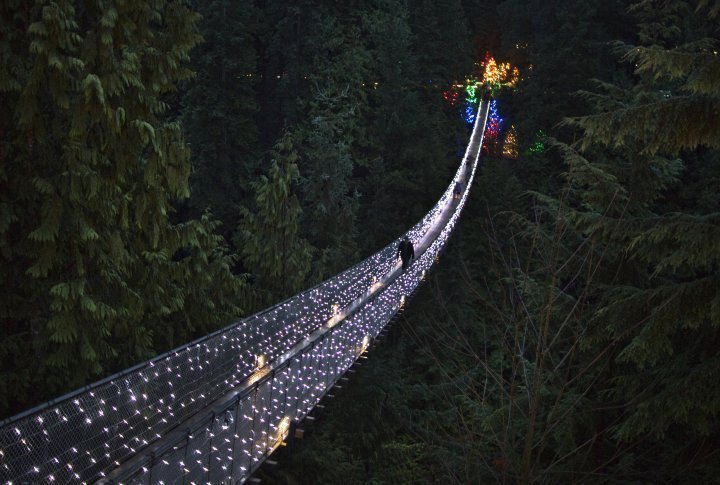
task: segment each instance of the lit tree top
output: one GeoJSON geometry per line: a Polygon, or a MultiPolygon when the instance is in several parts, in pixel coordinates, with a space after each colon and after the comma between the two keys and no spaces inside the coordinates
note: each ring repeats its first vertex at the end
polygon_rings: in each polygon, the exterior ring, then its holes
{"type": "Polygon", "coordinates": [[[517,82],[519,78],[519,69],[511,66],[509,62],[503,63],[499,63],[487,52],[485,58],[481,66],[484,66],[482,83],[488,86],[493,93],[503,87],[513,87],[517,82]]]}

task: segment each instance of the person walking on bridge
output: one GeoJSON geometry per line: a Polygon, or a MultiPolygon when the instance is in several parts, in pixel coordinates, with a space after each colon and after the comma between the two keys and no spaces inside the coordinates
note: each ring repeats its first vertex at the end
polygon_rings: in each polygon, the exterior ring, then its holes
{"type": "Polygon", "coordinates": [[[459,200],[462,192],[462,183],[459,181],[457,181],[454,186],[453,193],[453,200],[459,200]]]}
{"type": "Polygon", "coordinates": [[[414,247],[411,241],[406,237],[399,243],[397,251],[397,256],[401,257],[402,263],[402,267],[403,273],[409,265],[411,260],[415,258],[414,247]]]}

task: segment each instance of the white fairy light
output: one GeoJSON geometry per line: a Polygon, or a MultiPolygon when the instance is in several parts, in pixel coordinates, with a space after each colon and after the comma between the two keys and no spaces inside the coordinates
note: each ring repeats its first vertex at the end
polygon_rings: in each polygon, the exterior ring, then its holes
{"type": "MultiPolygon", "coordinates": [[[[375,338],[432,267],[456,223],[474,177],[484,121],[479,116],[464,159],[448,189],[428,214],[405,234],[418,249],[418,259],[402,274],[395,256],[397,241],[337,276],[278,305],[191,344],[175,350],[121,376],[98,383],[89,390],[24,418],[7,420],[0,430],[0,465],[5,476],[22,483],[35,481],[30,473],[42,473],[48,481],[93,481],[108,474],[138,451],[168,437],[169,430],[239,386],[250,386],[236,403],[210,419],[207,433],[192,432],[172,447],[169,454],[187,446],[200,458],[207,449],[214,459],[198,459],[199,464],[172,460],[183,474],[209,473],[207,463],[216,463],[245,479],[291,430],[290,424],[305,417],[375,338]],[[61,448],[65,436],[74,436],[80,431],[84,440],[75,441],[49,458],[36,444],[40,438],[61,448]],[[452,188],[457,180],[464,180],[465,190],[456,205],[452,199],[452,188]],[[227,444],[227,455],[221,455],[216,445],[227,444]],[[72,462],[67,462],[67,452],[73,452],[72,462]]],[[[127,481],[146,481],[155,467],[170,466],[170,455],[140,464],[127,481]]]]}

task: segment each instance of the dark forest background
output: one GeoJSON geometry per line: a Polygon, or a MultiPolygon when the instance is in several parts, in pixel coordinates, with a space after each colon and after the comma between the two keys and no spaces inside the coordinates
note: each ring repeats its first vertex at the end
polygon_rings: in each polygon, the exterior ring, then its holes
{"type": "Polygon", "coordinates": [[[501,148],[486,154],[460,223],[441,262],[392,331],[298,442],[280,452],[281,467],[261,470],[264,479],[275,483],[572,482],[712,482],[719,472],[720,346],[720,38],[718,1],[398,0],[29,1],[5,0],[0,7],[0,271],[4,290],[0,303],[0,412],[10,415],[199,337],[327,278],[388,243],[421,217],[439,197],[462,155],[468,132],[458,107],[443,101],[443,90],[477,72],[485,51],[521,69],[518,85],[495,94],[505,136],[515,126],[517,155],[503,157],[501,148]]]}

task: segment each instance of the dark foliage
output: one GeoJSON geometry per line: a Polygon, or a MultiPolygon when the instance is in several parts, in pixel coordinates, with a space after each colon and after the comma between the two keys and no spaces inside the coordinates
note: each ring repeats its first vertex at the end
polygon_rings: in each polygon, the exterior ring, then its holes
{"type": "Polygon", "coordinates": [[[457,164],[456,146],[466,143],[466,126],[441,97],[448,85],[471,74],[487,50],[521,68],[521,81],[495,96],[506,127],[515,126],[517,158],[485,158],[468,206],[442,261],[390,333],[310,429],[309,438],[282,451],[280,469],[261,472],[269,483],[710,482],[718,475],[720,271],[719,39],[717,1],[606,1],[367,0],[60,1],[47,4],[9,0],[0,5],[0,101],[8,114],[0,120],[0,271],[5,288],[0,303],[0,411],[9,414],[185,342],[336,273],[387,243],[416,221],[435,202],[457,164]]]}

